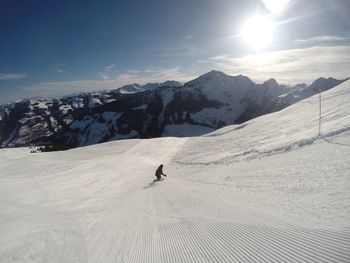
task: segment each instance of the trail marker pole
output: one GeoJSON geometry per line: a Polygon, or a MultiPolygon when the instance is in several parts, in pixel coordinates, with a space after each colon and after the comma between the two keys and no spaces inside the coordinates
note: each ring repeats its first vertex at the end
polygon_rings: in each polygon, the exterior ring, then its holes
{"type": "Polygon", "coordinates": [[[321,108],[322,110],[321,105],[321,92],[319,92],[319,132],[318,136],[321,136],[321,108]]]}

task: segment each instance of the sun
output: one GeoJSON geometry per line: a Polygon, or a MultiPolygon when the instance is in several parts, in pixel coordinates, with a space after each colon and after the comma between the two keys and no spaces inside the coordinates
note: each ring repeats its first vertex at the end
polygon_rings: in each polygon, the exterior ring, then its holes
{"type": "Polygon", "coordinates": [[[241,29],[241,34],[246,42],[255,48],[256,52],[257,51],[264,47],[272,41],[273,37],[274,26],[273,22],[271,18],[267,16],[256,15],[246,20],[241,29]]]}

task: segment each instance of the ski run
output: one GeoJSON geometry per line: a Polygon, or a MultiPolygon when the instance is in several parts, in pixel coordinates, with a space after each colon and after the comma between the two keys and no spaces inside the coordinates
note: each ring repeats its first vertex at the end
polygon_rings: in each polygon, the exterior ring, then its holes
{"type": "Polygon", "coordinates": [[[260,117],[239,125],[229,126],[200,137],[182,138],[165,137],[157,139],[116,141],[60,152],[31,154],[28,148],[0,149],[0,262],[68,262],[72,263],[157,262],[350,262],[350,80],[322,94],[322,109],[321,136],[319,136],[319,99],[317,95],[299,102],[279,112],[260,117]],[[154,172],[161,162],[168,177],[159,182],[155,182],[154,172]]]}

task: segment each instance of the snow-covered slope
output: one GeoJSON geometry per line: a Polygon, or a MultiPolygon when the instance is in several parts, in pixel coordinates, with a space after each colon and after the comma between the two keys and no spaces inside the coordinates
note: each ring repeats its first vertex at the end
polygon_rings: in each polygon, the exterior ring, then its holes
{"type": "Polygon", "coordinates": [[[198,138],[166,138],[117,141],[60,152],[31,154],[28,149],[0,149],[0,262],[244,262],[349,262],[350,255],[350,80],[323,94],[322,131],[323,137],[318,137],[318,97],[312,97],[279,112],[260,117],[241,125],[230,126],[198,138]],[[162,182],[154,182],[154,171],[160,163],[164,163],[167,176],[162,182]]]}
{"type": "Polygon", "coordinates": [[[256,84],[247,77],[242,75],[230,76],[218,71],[213,70],[181,86],[177,81],[167,81],[163,83],[150,83],[142,86],[137,84],[128,85],[112,91],[94,92],[49,100],[41,99],[22,100],[16,103],[0,107],[0,147],[16,147],[34,145],[50,145],[45,148],[59,150],[114,140],[133,138],[151,138],[165,136],[190,136],[201,135],[230,124],[241,123],[259,116],[280,110],[296,102],[314,94],[319,90],[324,91],[345,80],[339,81],[331,78],[318,80],[308,87],[300,85],[293,88],[278,84],[276,80],[270,79],[261,84],[256,84]]]}
{"type": "MultiPolygon", "coordinates": [[[[299,102],[281,111],[266,115],[237,126],[229,126],[218,130],[205,136],[198,138],[193,138],[190,143],[186,146],[188,155],[182,155],[182,161],[185,163],[212,163],[213,161],[222,163],[235,161],[243,159],[250,159],[257,156],[268,155],[272,153],[286,151],[307,144],[311,144],[318,138],[319,128],[319,97],[317,95],[299,102]],[[204,155],[197,151],[199,145],[206,144],[206,154],[204,155]],[[231,147],[226,147],[229,140],[231,147]]],[[[326,137],[334,135],[341,132],[350,130],[350,97],[349,93],[350,81],[346,82],[338,86],[333,90],[324,92],[322,96],[322,135],[326,137]]]]}

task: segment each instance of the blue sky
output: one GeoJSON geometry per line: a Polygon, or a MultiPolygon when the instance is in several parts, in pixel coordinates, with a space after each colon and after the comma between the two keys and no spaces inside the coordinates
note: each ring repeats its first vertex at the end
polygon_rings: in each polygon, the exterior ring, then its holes
{"type": "Polygon", "coordinates": [[[0,103],[31,96],[53,96],[69,94],[75,92],[116,88],[122,85],[136,82],[141,83],[171,80],[187,81],[212,69],[221,70],[230,75],[244,74],[258,82],[273,77],[282,83],[291,84],[302,82],[310,82],[320,76],[341,78],[350,77],[350,0],[283,0],[289,2],[281,12],[273,13],[268,3],[275,0],[175,0],[125,0],[75,1],[27,0],[0,0],[0,103]],[[242,36],[242,26],[247,18],[254,16],[257,12],[272,19],[274,25],[273,40],[257,52],[242,36]]]}

